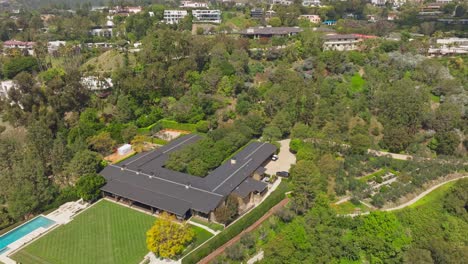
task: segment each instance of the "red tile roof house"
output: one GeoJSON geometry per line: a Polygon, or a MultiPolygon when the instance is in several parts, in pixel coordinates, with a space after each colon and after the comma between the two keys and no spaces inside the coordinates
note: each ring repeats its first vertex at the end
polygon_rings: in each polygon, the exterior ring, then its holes
{"type": "Polygon", "coordinates": [[[25,49],[28,51],[29,55],[33,55],[34,54],[34,50],[33,49],[36,43],[34,42],[26,42],[14,40],[8,40],[3,43],[4,52],[7,49],[19,49],[23,50],[25,49]]]}

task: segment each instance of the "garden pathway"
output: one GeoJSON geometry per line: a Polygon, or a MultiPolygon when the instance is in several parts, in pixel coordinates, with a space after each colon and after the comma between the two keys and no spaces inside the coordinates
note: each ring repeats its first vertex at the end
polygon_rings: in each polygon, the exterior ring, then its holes
{"type": "MultiPolygon", "coordinates": [[[[449,179],[438,184],[433,186],[419,194],[419,195],[409,201],[395,207],[390,208],[380,209],[380,211],[393,211],[405,208],[415,203],[427,195],[434,190],[447,183],[458,180],[464,178],[468,178],[468,175],[464,174],[466,175],[461,175],[458,177],[449,179]]],[[[363,212],[365,213],[353,214],[348,214],[344,216],[349,216],[354,217],[356,216],[369,214],[369,212],[363,212]]]]}

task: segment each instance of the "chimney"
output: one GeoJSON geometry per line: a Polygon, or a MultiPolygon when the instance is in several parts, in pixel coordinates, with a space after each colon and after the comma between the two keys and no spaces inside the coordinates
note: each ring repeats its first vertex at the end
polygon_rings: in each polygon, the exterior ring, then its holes
{"type": "Polygon", "coordinates": [[[232,158],[231,159],[231,165],[235,165],[236,163],[236,158],[234,157],[232,158]]]}

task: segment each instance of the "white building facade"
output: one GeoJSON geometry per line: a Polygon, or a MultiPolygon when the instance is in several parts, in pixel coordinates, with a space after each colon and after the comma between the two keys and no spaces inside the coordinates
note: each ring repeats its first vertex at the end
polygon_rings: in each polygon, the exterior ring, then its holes
{"type": "Polygon", "coordinates": [[[188,15],[188,12],[185,10],[165,10],[164,13],[164,22],[168,24],[178,24],[184,17],[188,15]]]}
{"type": "Polygon", "coordinates": [[[192,14],[194,18],[193,22],[208,23],[217,23],[217,24],[221,23],[221,11],[219,10],[194,10],[193,9],[192,14]]]}
{"type": "Polygon", "coordinates": [[[203,2],[184,1],[183,1],[182,0],[180,7],[183,8],[208,8],[208,4],[203,2]]]}
{"type": "Polygon", "coordinates": [[[308,7],[315,6],[319,6],[321,5],[321,1],[319,0],[303,0],[302,5],[308,7]]]}

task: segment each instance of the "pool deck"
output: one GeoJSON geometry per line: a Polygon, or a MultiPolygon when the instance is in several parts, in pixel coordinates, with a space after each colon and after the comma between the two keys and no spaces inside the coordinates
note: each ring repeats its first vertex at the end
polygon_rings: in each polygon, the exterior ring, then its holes
{"type": "MultiPolygon", "coordinates": [[[[86,209],[90,205],[80,200],[79,201],[66,203],[59,207],[58,209],[47,215],[43,216],[54,221],[55,223],[51,225],[46,228],[40,227],[7,246],[7,249],[0,253],[0,261],[6,264],[16,264],[16,262],[8,257],[25,246],[35,240],[61,225],[67,224],[68,222],[72,221],[75,216],[86,209]]],[[[15,229],[8,232],[15,230],[15,229]]]]}

